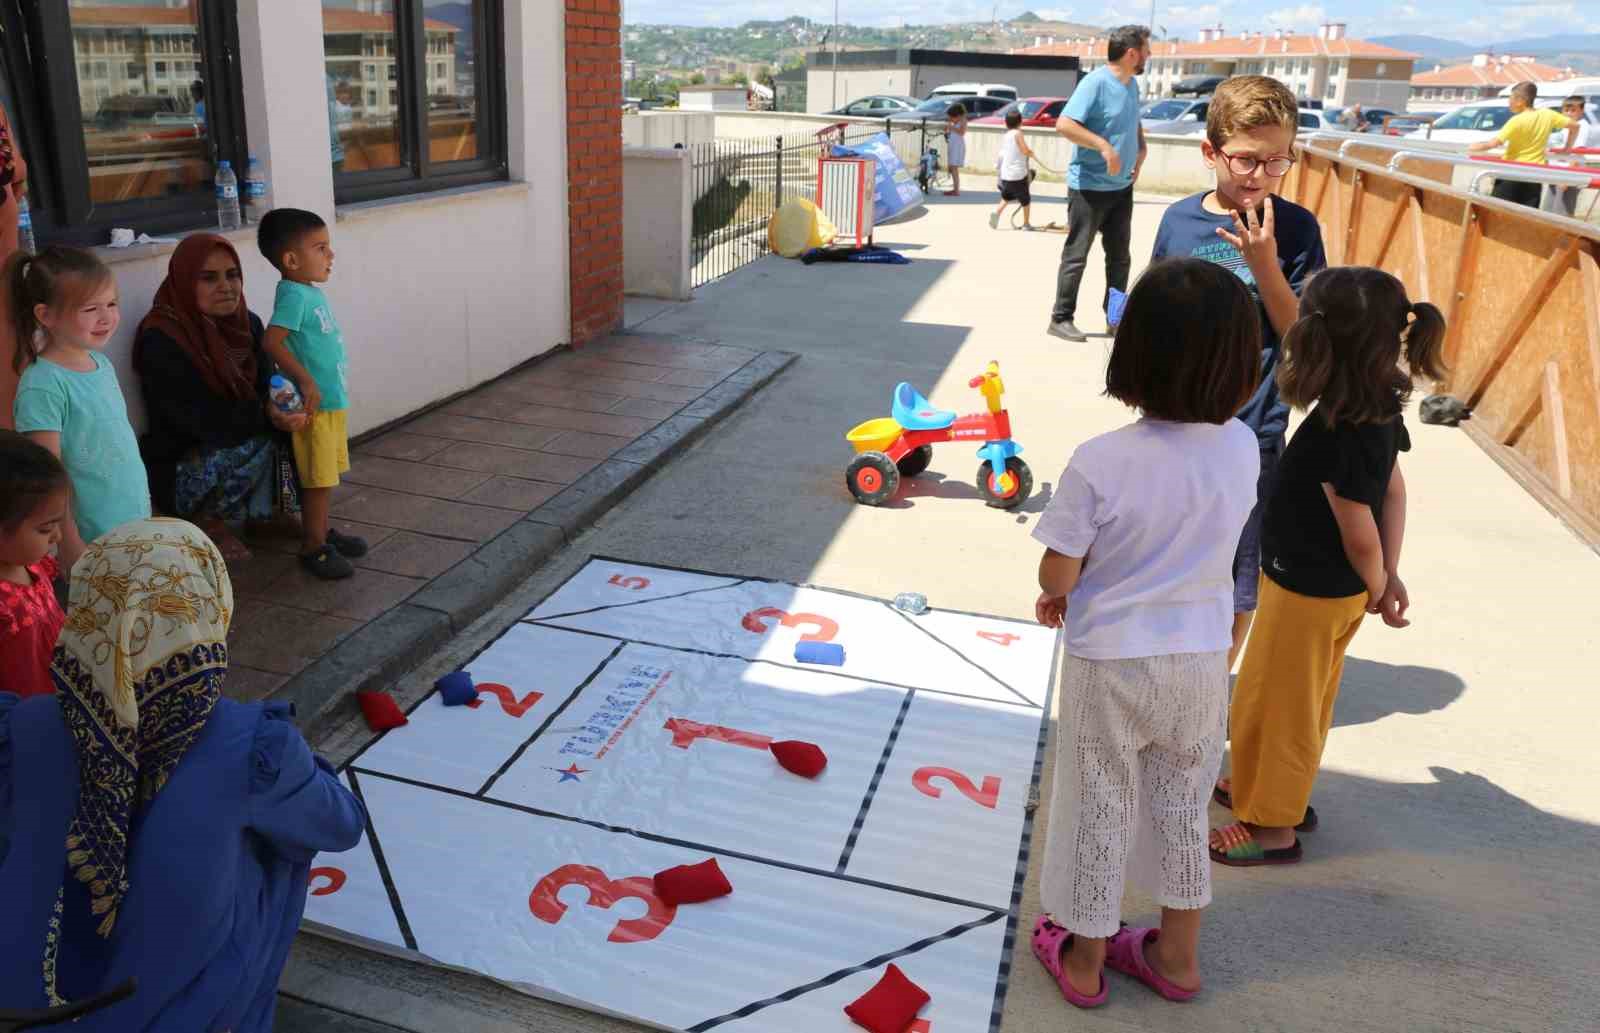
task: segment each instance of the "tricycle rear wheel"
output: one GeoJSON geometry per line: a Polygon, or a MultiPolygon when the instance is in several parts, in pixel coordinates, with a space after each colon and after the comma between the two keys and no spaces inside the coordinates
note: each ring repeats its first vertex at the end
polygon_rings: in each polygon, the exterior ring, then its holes
{"type": "Polygon", "coordinates": [[[878,451],[869,451],[857,455],[847,467],[846,478],[847,487],[858,503],[871,506],[881,505],[894,495],[899,485],[900,473],[894,461],[885,453],[878,451]]]}
{"type": "Polygon", "coordinates": [[[905,454],[897,463],[897,468],[901,476],[906,477],[917,476],[926,470],[930,464],[933,453],[933,445],[923,445],[905,454]]]}
{"type": "Polygon", "coordinates": [[[1011,510],[1021,505],[1031,493],[1033,484],[1031,472],[1026,463],[1018,458],[1007,458],[1004,470],[997,474],[990,462],[985,460],[980,466],[976,476],[976,486],[990,507],[1011,510]]]}

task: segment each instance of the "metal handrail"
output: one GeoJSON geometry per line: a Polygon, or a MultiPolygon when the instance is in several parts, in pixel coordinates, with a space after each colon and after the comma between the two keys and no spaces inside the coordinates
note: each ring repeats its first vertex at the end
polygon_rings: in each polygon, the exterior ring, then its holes
{"type": "Polygon", "coordinates": [[[1480,185],[1484,179],[1503,179],[1561,187],[1589,187],[1594,177],[1590,174],[1551,167],[1539,169],[1499,163],[1487,163],[1464,157],[1441,156],[1435,153],[1418,151],[1397,151],[1391,158],[1387,167],[1392,172],[1402,171],[1401,167],[1407,159],[1415,159],[1450,165],[1454,167],[1469,167],[1479,170],[1473,177],[1469,190],[1478,194],[1480,185]]]}
{"type": "Polygon", "coordinates": [[[1367,146],[1390,150],[1416,150],[1458,154],[1466,154],[1464,145],[1447,143],[1415,138],[1325,130],[1315,132],[1304,138],[1303,142],[1307,147],[1318,141],[1334,141],[1340,144],[1339,157],[1347,157],[1349,148],[1356,145],[1367,146]]]}

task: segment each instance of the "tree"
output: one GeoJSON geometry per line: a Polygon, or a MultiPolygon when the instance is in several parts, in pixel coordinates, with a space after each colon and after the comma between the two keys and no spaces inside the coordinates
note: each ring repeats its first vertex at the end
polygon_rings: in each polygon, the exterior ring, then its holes
{"type": "Polygon", "coordinates": [[[1039,15],[1031,11],[1026,11],[1012,19],[1013,23],[1028,22],[1039,22],[1043,20],[1039,15]]]}
{"type": "Polygon", "coordinates": [[[704,74],[697,72],[691,75],[688,81],[689,85],[700,85],[705,84],[706,80],[704,74]]]}

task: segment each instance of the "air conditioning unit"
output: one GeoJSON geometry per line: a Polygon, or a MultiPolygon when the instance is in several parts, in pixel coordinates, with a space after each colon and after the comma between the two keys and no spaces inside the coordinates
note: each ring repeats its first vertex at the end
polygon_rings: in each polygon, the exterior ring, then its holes
{"type": "Polygon", "coordinates": [[[856,157],[821,157],[819,163],[816,204],[838,229],[835,245],[862,248],[871,243],[874,228],[876,159],[856,157]]]}

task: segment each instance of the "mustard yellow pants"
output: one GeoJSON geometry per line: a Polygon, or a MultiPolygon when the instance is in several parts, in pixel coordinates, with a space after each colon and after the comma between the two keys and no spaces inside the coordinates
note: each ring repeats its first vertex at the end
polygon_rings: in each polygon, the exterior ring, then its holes
{"type": "Polygon", "coordinates": [[[1263,575],[1260,585],[1258,610],[1235,685],[1230,712],[1232,801],[1234,816],[1241,821],[1268,827],[1292,827],[1303,819],[1325,747],[1341,679],[1345,653],[1365,615],[1366,593],[1342,598],[1317,598],[1290,592],[1263,575]]]}

